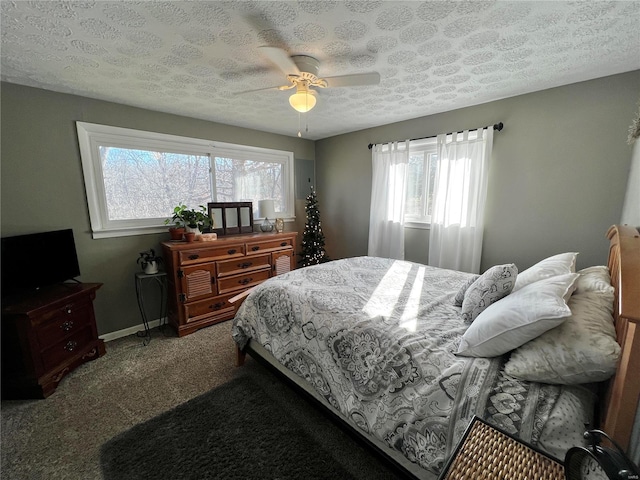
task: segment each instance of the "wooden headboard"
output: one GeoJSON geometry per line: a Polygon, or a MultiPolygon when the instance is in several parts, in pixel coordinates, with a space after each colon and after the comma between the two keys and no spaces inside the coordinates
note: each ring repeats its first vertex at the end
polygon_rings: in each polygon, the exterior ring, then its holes
{"type": "Polygon", "coordinates": [[[615,289],[614,318],[618,342],[622,349],[618,367],[615,375],[610,381],[601,414],[601,429],[611,436],[627,452],[640,396],[640,332],[637,332],[640,321],[640,234],[636,228],[623,225],[613,225],[607,233],[610,243],[608,266],[611,274],[612,283],[615,289]]]}

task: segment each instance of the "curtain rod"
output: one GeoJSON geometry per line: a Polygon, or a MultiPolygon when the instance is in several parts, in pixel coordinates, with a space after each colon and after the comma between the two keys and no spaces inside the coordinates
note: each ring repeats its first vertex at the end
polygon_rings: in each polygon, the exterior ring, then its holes
{"type": "MultiPolygon", "coordinates": [[[[499,122],[499,123],[493,125],[493,129],[498,131],[502,130],[504,126],[503,122],[499,122]]],[[[410,141],[422,140],[423,139],[435,138],[438,136],[436,135],[432,135],[432,136],[410,139],[410,141]]],[[[374,144],[370,143],[368,146],[368,149],[372,150],[372,147],[377,144],[374,144]]],[[[491,126],[486,126],[481,129],[486,129],[490,127],[491,126]]],[[[451,135],[455,132],[451,132],[446,134],[447,135],[451,135]]],[[[457,132],[454,133],[464,133],[461,131],[457,132]]]]}

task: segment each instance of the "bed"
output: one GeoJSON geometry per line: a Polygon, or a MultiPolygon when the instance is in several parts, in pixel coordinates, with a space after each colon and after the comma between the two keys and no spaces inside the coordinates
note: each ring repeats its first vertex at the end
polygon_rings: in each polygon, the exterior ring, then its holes
{"type": "Polygon", "coordinates": [[[576,252],[567,252],[542,259],[539,263],[519,273],[514,264],[496,265],[480,276],[408,262],[370,257],[343,259],[301,269],[272,278],[252,290],[241,305],[233,322],[232,335],[238,346],[238,363],[242,364],[245,352],[269,363],[410,478],[436,479],[474,415],[561,460],[569,447],[581,444],[583,430],[600,426],[627,448],[640,394],[640,381],[634,373],[640,369],[640,337],[635,336],[636,322],[640,321],[640,236],[635,228],[614,225],[609,231],[610,247],[609,264],[575,271],[576,252]]]}

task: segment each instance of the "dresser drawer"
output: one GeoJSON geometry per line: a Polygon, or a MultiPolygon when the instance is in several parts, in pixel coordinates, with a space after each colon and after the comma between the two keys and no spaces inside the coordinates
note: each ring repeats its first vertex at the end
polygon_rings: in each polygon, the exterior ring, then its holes
{"type": "Polygon", "coordinates": [[[35,328],[36,335],[41,349],[42,350],[57,343],[62,339],[75,332],[82,329],[86,326],[91,324],[92,318],[92,304],[85,302],[83,303],[72,303],[54,311],[52,316],[44,323],[35,328]]]}
{"type": "Polygon", "coordinates": [[[229,302],[229,298],[231,298],[234,294],[229,294],[210,298],[186,304],[183,306],[187,323],[197,321],[204,318],[219,317],[232,318],[235,313],[235,305],[229,302]]]}
{"type": "Polygon", "coordinates": [[[246,289],[261,283],[270,277],[271,267],[267,266],[266,270],[261,270],[247,273],[243,275],[221,278],[218,284],[219,293],[223,294],[246,289]]]}
{"type": "Polygon", "coordinates": [[[178,255],[180,265],[186,265],[215,260],[213,259],[238,257],[243,256],[245,252],[245,246],[242,242],[235,244],[218,245],[205,248],[201,248],[190,250],[186,250],[180,251],[178,255]]]}
{"type": "Polygon", "coordinates": [[[91,343],[94,339],[93,333],[91,328],[84,328],[48,348],[42,352],[41,357],[45,371],[54,368],[77,355],[83,348],[91,343]]]}
{"type": "Polygon", "coordinates": [[[222,261],[217,262],[217,273],[218,277],[223,277],[268,268],[270,267],[270,254],[263,255],[257,255],[222,261]]]}
{"type": "Polygon", "coordinates": [[[292,247],[292,238],[279,238],[281,239],[263,240],[252,242],[248,242],[246,245],[246,249],[247,255],[265,251],[271,251],[276,250],[287,247],[292,247]]]}

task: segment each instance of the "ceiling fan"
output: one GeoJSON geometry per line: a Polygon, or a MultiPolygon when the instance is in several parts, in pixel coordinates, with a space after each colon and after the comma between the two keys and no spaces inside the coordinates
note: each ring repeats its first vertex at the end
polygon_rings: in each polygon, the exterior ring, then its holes
{"type": "Polygon", "coordinates": [[[298,112],[305,113],[312,109],[316,104],[316,88],[326,88],[377,85],[380,81],[380,73],[372,72],[320,78],[319,73],[320,62],[316,58],[306,55],[289,55],[286,51],[277,47],[263,46],[259,49],[271,62],[283,72],[290,83],[286,85],[238,92],[238,94],[274,89],[282,90],[296,89],[296,93],[290,96],[289,101],[292,107],[298,112]]]}

